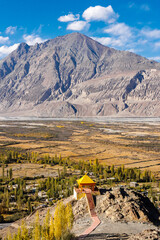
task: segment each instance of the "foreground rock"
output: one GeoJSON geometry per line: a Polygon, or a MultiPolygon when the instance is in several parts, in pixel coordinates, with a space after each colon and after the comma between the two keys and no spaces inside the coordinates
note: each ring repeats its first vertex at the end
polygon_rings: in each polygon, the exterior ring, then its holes
{"type": "MultiPolygon", "coordinates": [[[[118,240],[127,239],[133,234],[139,234],[145,230],[153,229],[158,232],[158,227],[160,223],[159,219],[160,215],[158,211],[149,199],[141,194],[135,191],[123,188],[113,188],[112,190],[108,190],[104,195],[99,195],[95,197],[96,209],[98,216],[101,220],[101,224],[85,239],[99,240],[110,239],[116,239],[118,240]]],[[[73,229],[76,235],[79,235],[86,229],[91,225],[90,217],[88,213],[87,205],[84,197],[78,201],[74,201],[73,208],[75,216],[74,228],[73,229]]]]}
{"type": "Polygon", "coordinates": [[[73,212],[75,219],[76,220],[83,217],[85,214],[89,213],[88,208],[87,202],[85,197],[81,198],[81,199],[77,201],[73,201],[72,203],[73,207],[73,212]]]}
{"type": "Polygon", "coordinates": [[[147,240],[145,239],[150,240],[159,240],[160,238],[160,230],[150,229],[151,230],[146,230],[143,232],[139,234],[134,235],[128,238],[130,239],[127,240],[147,240]]]}
{"type": "Polygon", "coordinates": [[[101,196],[98,196],[96,200],[96,206],[97,212],[98,214],[105,213],[106,218],[110,219],[113,221],[124,221],[128,222],[132,221],[139,222],[151,222],[155,224],[159,224],[160,222],[160,214],[157,209],[154,205],[149,199],[149,198],[135,191],[121,188],[114,188],[113,190],[109,191],[107,191],[105,195],[101,196]]]}

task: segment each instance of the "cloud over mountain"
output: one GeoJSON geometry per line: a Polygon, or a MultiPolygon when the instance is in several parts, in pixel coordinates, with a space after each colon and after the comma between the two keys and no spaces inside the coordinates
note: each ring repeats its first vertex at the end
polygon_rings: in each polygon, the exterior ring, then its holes
{"type": "Polygon", "coordinates": [[[67,30],[80,31],[81,31],[86,28],[89,28],[90,24],[84,21],[75,21],[73,22],[69,24],[68,23],[67,30]]]}
{"type": "Polygon", "coordinates": [[[39,35],[32,34],[30,35],[23,35],[23,38],[25,42],[29,45],[35,45],[37,43],[41,43],[45,41],[46,41],[46,39],[42,39],[39,35]]]}
{"type": "Polygon", "coordinates": [[[0,44],[6,43],[9,39],[9,37],[6,37],[0,36],[0,44]]]}
{"type": "Polygon", "coordinates": [[[68,15],[60,16],[58,19],[58,21],[63,22],[68,22],[75,21],[79,20],[80,16],[79,14],[73,15],[75,14],[69,13],[68,15]]]}
{"type": "Polygon", "coordinates": [[[102,21],[110,23],[114,22],[118,17],[119,15],[115,13],[111,5],[110,5],[107,7],[97,6],[93,7],[91,6],[84,11],[82,16],[83,16],[84,19],[88,21],[102,21]]]}
{"type": "Polygon", "coordinates": [[[19,45],[19,43],[9,46],[4,45],[0,47],[0,58],[4,57],[11,53],[12,52],[16,49],[17,49],[17,48],[19,45]]]}

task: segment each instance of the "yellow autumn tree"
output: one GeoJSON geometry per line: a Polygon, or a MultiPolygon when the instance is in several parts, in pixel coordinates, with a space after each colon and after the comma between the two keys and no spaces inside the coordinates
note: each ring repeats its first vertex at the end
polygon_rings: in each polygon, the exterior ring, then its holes
{"type": "Polygon", "coordinates": [[[7,240],[12,240],[11,233],[9,231],[7,238],[7,240]]]}
{"type": "Polygon", "coordinates": [[[16,240],[16,234],[14,234],[12,240],[16,240]]]}
{"type": "Polygon", "coordinates": [[[54,240],[54,226],[53,217],[51,216],[49,230],[49,240],[54,240]]]}
{"type": "Polygon", "coordinates": [[[73,225],[73,213],[71,204],[67,204],[67,206],[64,205],[62,201],[59,201],[55,210],[54,219],[54,235],[56,239],[57,240],[65,239],[69,239],[70,231],[72,229],[73,225]]]}
{"type": "Polygon", "coordinates": [[[21,227],[18,228],[18,232],[12,237],[9,233],[8,236],[5,240],[30,240],[28,239],[37,240],[66,240],[73,239],[70,231],[71,231],[73,224],[73,214],[72,207],[70,203],[66,205],[61,201],[59,201],[56,207],[54,216],[54,220],[53,222],[53,218],[48,210],[44,221],[41,227],[40,223],[39,214],[37,210],[35,220],[34,226],[33,230],[31,227],[30,232],[29,232],[25,225],[24,221],[22,221],[21,227]]]}
{"type": "Polygon", "coordinates": [[[61,237],[63,240],[63,237],[67,229],[67,227],[65,215],[65,206],[62,201],[59,201],[56,207],[54,215],[54,233],[56,240],[61,240],[61,237]]]}
{"type": "Polygon", "coordinates": [[[43,224],[42,237],[42,239],[47,240],[49,240],[49,234],[50,220],[51,214],[50,216],[50,211],[48,210],[43,224]]]}
{"type": "Polygon", "coordinates": [[[29,239],[29,235],[28,230],[26,226],[24,221],[22,221],[21,228],[21,236],[23,240],[28,240],[29,239]]]}
{"type": "Polygon", "coordinates": [[[21,228],[19,226],[18,231],[16,236],[16,240],[21,240],[21,228]]]}
{"type": "Polygon", "coordinates": [[[66,206],[65,213],[66,217],[66,221],[67,227],[69,231],[72,229],[73,225],[74,217],[72,209],[71,203],[68,203],[66,206]]]}
{"type": "Polygon", "coordinates": [[[35,223],[33,235],[33,240],[41,240],[41,235],[40,222],[39,217],[39,213],[37,210],[36,214],[35,223]]]}

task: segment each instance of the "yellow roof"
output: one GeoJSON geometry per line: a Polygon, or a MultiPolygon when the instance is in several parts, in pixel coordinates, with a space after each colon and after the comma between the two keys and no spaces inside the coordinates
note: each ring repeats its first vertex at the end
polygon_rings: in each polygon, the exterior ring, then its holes
{"type": "Polygon", "coordinates": [[[88,175],[84,175],[83,177],[78,180],[77,179],[78,184],[83,184],[88,183],[86,184],[93,183],[91,184],[95,183],[88,175]]]}

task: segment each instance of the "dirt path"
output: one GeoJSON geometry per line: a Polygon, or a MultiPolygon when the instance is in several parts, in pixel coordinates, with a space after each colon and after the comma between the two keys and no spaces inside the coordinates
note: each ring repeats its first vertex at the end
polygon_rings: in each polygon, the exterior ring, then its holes
{"type": "Polygon", "coordinates": [[[92,221],[93,221],[92,225],[83,232],[79,237],[79,239],[82,239],[88,236],[91,232],[97,228],[97,227],[101,222],[97,215],[95,211],[95,207],[93,199],[92,192],[90,189],[84,189],[84,191],[85,191],[88,204],[89,211],[91,216],[92,221]]]}

